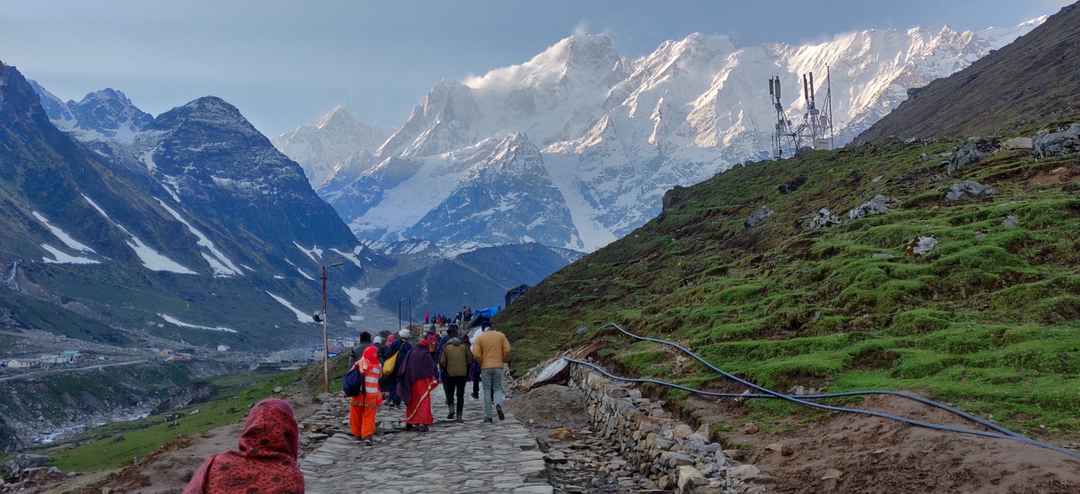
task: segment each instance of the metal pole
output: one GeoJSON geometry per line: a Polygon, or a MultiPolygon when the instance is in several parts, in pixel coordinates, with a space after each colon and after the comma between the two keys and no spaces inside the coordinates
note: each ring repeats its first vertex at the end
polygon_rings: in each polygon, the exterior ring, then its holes
{"type": "Polygon", "coordinates": [[[329,371],[328,356],[329,350],[327,328],[327,307],[328,293],[327,289],[328,273],[327,267],[323,264],[321,277],[322,285],[322,334],[324,346],[323,365],[324,369],[323,382],[324,392],[329,394],[329,371]]]}

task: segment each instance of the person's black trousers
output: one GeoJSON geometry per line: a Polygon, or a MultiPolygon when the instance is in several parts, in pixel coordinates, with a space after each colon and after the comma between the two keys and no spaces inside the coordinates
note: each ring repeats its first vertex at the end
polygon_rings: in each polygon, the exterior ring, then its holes
{"type": "Polygon", "coordinates": [[[455,377],[447,376],[444,382],[447,392],[448,409],[455,410],[456,404],[456,417],[461,417],[463,412],[464,401],[467,376],[459,376],[455,377]]]}

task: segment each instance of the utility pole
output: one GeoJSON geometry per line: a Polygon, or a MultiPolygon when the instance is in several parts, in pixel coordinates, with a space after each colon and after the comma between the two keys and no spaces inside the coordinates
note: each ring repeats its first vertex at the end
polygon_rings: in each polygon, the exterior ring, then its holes
{"type": "Polygon", "coordinates": [[[321,265],[321,272],[322,298],[322,335],[324,346],[323,365],[324,369],[323,382],[324,393],[330,393],[329,382],[329,350],[327,320],[328,290],[328,268],[338,267],[344,265],[344,263],[337,263],[332,265],[321,265]]]}

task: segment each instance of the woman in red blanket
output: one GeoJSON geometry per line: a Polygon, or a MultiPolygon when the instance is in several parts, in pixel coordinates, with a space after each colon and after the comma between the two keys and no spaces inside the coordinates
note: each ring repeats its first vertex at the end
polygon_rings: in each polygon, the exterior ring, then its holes
{"type": "Polygon", "coordinates": [[[398,385],[399,396],[406,398],[406,430],[417,430],[425,433],[433,422],[433,417],[431,409],[432,390],[438,386],[436,365],[432,353],[437,342],[437,336],[429,334],[416,346],[408,353],[398,385]]]}
{"type": "Polygon", "coordinates": [[[284,400],[267,399],[256,404],[248,414],[237,450],[216,454],[207,459],[195,473],[182,493],[187,494],[243,494],[257,492],[261,494],[302,494],[304,490],[304,478],[296,463],[299,450],[299,432],[291,406],[284,400]]]}

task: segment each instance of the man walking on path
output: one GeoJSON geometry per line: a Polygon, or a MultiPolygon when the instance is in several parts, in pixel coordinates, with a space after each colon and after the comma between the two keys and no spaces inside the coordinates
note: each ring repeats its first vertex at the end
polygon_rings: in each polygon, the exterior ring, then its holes
{"type": "Polygon", "coordinates": [[[463,422],[463,413],[465,390],[469,367],[473,360],[473,356],[467,344],[458,337],[458,328],[452,325],[448,331],[448,339],[445,343],[440,357],[440,366],[445,376],[446,394],[448,407],[450,410],[448,419],[455,419],[459,422],[463,422]]]}
{"type": "Polygon", "coordinates": [[[473,345],[472,351],[481,368],[481,375],[484,391],[484,404],[485,422],[493,422],[492,415],[492,407],[493,403],[500,420],[505,420],[505,415],[501,405],[505,398],[502,382],[504,365],[510,361],[510,345],[505,335],[489,326],[484,329],[483,333],[477,336],[473,345]]]}

